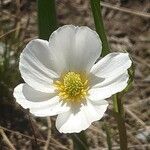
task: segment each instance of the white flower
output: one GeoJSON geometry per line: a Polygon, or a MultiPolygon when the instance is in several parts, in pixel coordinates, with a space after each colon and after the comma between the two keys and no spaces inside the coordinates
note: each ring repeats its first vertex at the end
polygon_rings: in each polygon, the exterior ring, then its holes
{"type": "Polygon", "coordinates": [[[59,131],[65,133],[79,132],[88,128],[91,123],[102,118],[107,108],[108,103],[105,99],[122,90],[127,86],[128,77],[127,69],[132,65],[128,53],[111,53],[101,59],[95,64],[101,53],[102,45],[97,33],[87,27],[76,27],[72,25],[66,25],[56,30],[50,37],[49,42],[44,40],[38,39],[33,40],[27,44],[20,57],[19,67],[22,77],[26,83],[21,84],[16,87],[14,91],[14,96],[19,104],[24,108],[29,108],[30,112],[36,116],[41,116],[39,117],[58,115],[56,122],[56,126],[59,131]]]}

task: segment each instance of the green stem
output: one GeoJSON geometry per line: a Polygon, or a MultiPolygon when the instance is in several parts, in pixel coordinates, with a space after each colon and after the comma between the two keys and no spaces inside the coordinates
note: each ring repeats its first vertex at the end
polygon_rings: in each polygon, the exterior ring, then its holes
{"type": "Polygon", "coordinates": [[[57,29],[57,22],[56,13],[55,4],[55,0],[37,0],[38,10],[38,24],[39,34],[39,38],[47,40],[49,39],[49,37],[53,31],[57,29]]]}
{"type": "Polygon", "coordinates": [[[113,107],[114,111],[118,113],[118,105],[117,98],[117,94],[113,95],[113,107]]]}
{"type": "Polygon", "coordinates": [[[115,94],[113,98],[114,112],[114,116],[116,119],[118,127],[119,133],[120,145],[120,149],[123,150],[127,150],[127,138],[126,129],[124,117],[124,113],[123,104],[121,100],[118,95],[117,93],[116,96],[115,94]]]}
{"type": "Polygon", "coordinates": [[[101,11],[100,0],[90,0],[91,4],[91,7],[94,19],[95,25],[96,30],[99,36],[102,41],[102,56],[103,56],[107,55],[110,51],[109,45],[107,39],[107,37],[105,33],[104,25],[101,11]]]}

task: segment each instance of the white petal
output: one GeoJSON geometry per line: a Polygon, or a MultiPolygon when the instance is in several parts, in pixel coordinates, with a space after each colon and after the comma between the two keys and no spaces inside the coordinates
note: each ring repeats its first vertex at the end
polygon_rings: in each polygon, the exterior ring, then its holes
{"type": "Polygon", "coordinates": [[[60,101],[59,97],[57,96],[53,98],[52,98],[48,104],[48,105],[43,107],[37,108],[32,108],[30,109],[30,113],[34,114],[35,116],[44,117],[48,116],[52,116],[66,112],[70,110],[70,107],[66,104],[68,103],[63,103],[63,101],[60,101]]]}
{"type": "Polygon", "coordinates": [[[72,25],[66,25],[59,28],[51,34],[50,38],[49,39],[49,46],[53,51],[52,56],[53,54],[53,59],[55,60],[55,64],[58,66],[56,67],[59,73],[65,72],[69,70],[69,66],[70,62],[68,62],[68,58],[72,58],[73,56],[72,54],[71,56],[71,51],[72,51],[75,44],[75,37],[76,27],[72,25]]]}
{"type": "Polygon", "coordinates": [[[127,86],[127,82],[129,78],[128,72],[126,70],[126,72],[119,76],[115,78],[111,77],[113,78],[105,78],[107,79],[98,84],[98,86],[93,87],[88,91],[89,93],[89,99],[93,101],[97,101],[102,100],[108,98],[114,94],[120,92],[127,86]]]}
{"type": "Polygon", "coordinates": [[[57,66],[60,67],[61,73],[63,71],[70,71],[68,70],[75,71],[86,71],[90,69],[93,65],[100,55],[101,51],[101,42],[99,37],[95,31],[93,31],[87,27],[76,27],[72,25],[66,25],[62,27],[61,27],[57,30],[50,36],[50,41],[49,39],[51,49],[54,49],[54,57],[58,59],[59,62],[56,64],[61,64],[57,66]]]}
{"type": "Polygon", "coordinates": [[[129,54],[127,53],[111,53],[109,54],[103,58],[97,63],[93,66],[90,72],[96,76],[103,78],[111,77],[114,76],[119,76],[119,75],[124,73],[131,65],[132,63],[129,57],[129,54]]]}
{"type": "Polygon", "coordinates": [[[106,110],[108,105],[107,101],[104,101],[104,100],[99,103],[92,102],[88,100],[86,100],[88,101],[79,108],[74,108],[69,111],[58,115],[56,122],[56,128],[60,131],[58,132],[68,133],[72,133],[76,132],[77,133],[82,131],[83,130],[87,129],[91,124],[93,122],[102,118],[106,110]]]}
{"type": "Polygon", "coordinates": [[[38,91],[35,90],[31,87],[26,84],[20,84],[14,89],[14,93],[13,94],[16,100],[22,107],[26,109],[29,108],[31,113],[37,116],[50,116],[58,114],[69,110],[69,107],[68,107],[61,102],[58,96],[57,96],[53,93],[45,93],[38,91]]]}
{"type": "Polygon", "coordinates": [[[36,39],[37,40],[33,40],[27,44],[27,45],[21,54],[20,57],[19,67],[22,77],[25,81],[27,83],[32,87],[37,90],[44,92],[53,92],[54,90],[52,85],[53,83],[53,79],[58,78],[58,75],[52,70],[53,68],[52,66],[53,62],[50,58],[50,51],[48,46],[48,42],[44,40],[36,39]]]}
{"type": "Polygon", "coordinates": [[[82,26],[84,27],[79,27],[76,32],[75,47],[74,51],[73,52],[72,65],[74,67],[73,69],[81,71],[83,70],[88,71],[90,70],[96,61],[99,57],[101,53],[102,47],[101,41],[97,33],[89,28],[82,26]]]}

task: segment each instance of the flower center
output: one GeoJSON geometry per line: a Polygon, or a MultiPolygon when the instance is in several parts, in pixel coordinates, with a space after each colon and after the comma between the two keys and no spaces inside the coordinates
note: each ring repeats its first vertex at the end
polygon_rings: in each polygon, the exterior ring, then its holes
{"type": "Polygon", "coordinates": [[[58,90],[59,95],[61,98],[62,99],[66,101],[80,102],[84,99],[87,94],[88,88],[88,80],[84,77],[83,77],[78,73],[72,72],[68,72],[68,73],[64,75],[64,76],[61,80],[57,80],[54,85],[55,85],[57,92],[58,90]]]}

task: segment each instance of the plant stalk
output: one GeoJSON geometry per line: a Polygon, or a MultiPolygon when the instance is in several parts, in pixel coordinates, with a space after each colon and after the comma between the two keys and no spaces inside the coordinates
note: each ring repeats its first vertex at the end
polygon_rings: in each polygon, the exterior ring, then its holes
{"type": "Polygon", "coordinates": [[[126,129],[125,122],[124,117],[125,119],[124,115],[124,111],[123,104],[121,100],[122,99],[120,99],[118,94],[115,94],[113,97],[114,112],[114,116],[117,122],[118,129],[119,133],[120,145],[120,149],[123,150],[127,150],[127,138],[126,129]]]}

